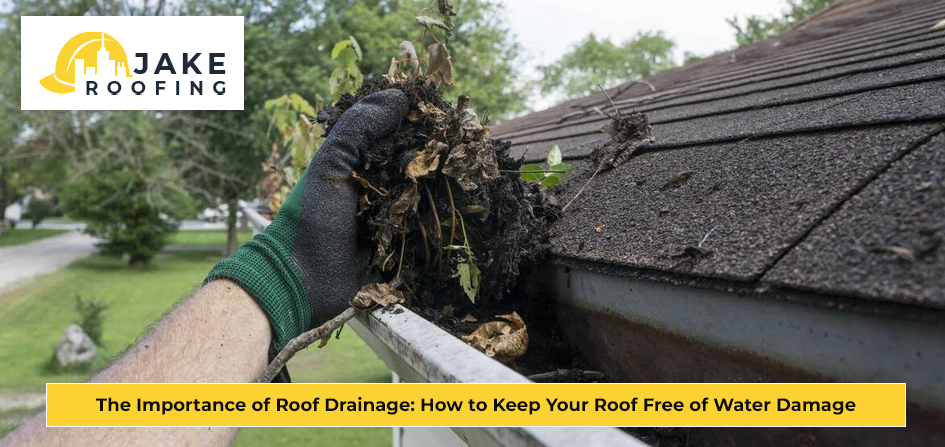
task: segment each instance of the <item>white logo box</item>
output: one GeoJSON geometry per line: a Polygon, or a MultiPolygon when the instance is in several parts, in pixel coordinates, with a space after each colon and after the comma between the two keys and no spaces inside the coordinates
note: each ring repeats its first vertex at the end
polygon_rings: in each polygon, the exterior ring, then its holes
{"type": "MultiPolygon", "coordinates": [[[[67,16],[53,17],[23,16],[22,20],[21,95],[21,110],[244,110],[244,77],[243,18],[239,16],[215,17],[71,17],[67,16]],[[70,93],[54,93],[40,84],[41,80],[57,72],[56,63],[60,52],[68,41],[81,33],[106,33],[125,50],[132,77],[107,75],[108,69],[96,73],[91,61],[76,58],[75,91],[70,93]],[[167,54],[176,74],[165,70],[154,74],[163,54],[167,54]],[[86,80],[96,82],[96,95],[86,95],[86,80]],[[134,72],[143,68],[139,53],[147,53],[147,71],[140,74],[134,72]],[[184,75],[184,53],[200,74],[191,69],[184,75]],[[224,74],[210,73],[211,53],[218,54],[213,58],[216,70],[223,70],[224,74]],[[120,88],[116,95],[108,92],[110,86],[114,92],[120,88]]],[[[99,62],[108,60],[109,51],[100,49],[100,42],[90,42],[97,50],[95,57],[99,62]]],[[[63,85],[69,85],[68,79],[62,79],[63,85]]]]}

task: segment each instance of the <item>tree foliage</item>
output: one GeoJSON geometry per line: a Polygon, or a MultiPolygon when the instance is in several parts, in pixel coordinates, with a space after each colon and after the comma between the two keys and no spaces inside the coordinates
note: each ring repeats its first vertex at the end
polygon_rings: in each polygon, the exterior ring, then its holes
{"type": "Polygon", "coordinates": [[[194,210],[178,170],[174,169],[167,154],[167,141],[157,127],[167,123],[151,112],[127,112],[103,117],[90,132],[96,138],[90,144],[103,150],[84,153],[80,166],[81,171],[60,189],[60,198],[67,214],[86,221],[86,232],[101,239],[99,246],[105,254],[128,257],[130,265],[145,264],[163,248],[170,233],[176,230],[177,221],[193,214],[194,210]]]}
{"type": "Polygon", "coordinates": [[[337,101],[344,93],[354,93],[363,81],[363,76],[358,65],[363,56],[357,41],[353,36],[336,43],[332,51],[331,57],[336,66],[329,79],[329,86],[333,100],[337,101]]]}
{"type": "Polygon", "coordinates": [[[675,45],[673,41],[664,36],[662,32],[639,32],[631,38],[617,45],[609,38],[598,38],[595,34],[590,34],[555,62],[538,68],[543,78],[537,83],[542,93],[562,92],[568,97],[576,97],[585,95],[597,90],[597,84],[609,87],[646,76],[673,67],[672,52],[675,45]]]}
{"type": "Polygon", "coordinates": [[[798,23],[815,13],[819,12],[838,0],[787,0],[787,9],[778,17],[764,17],[756,15],[750,15],[742,19],[735,17],[726,20],[735,31],[737,45],[743,46],[755,43],[777,35],[788,30],[798,23]]]}
{"type": "MultiPolygon", "coordinates": [[[[138,207],[149,216],[164,213],[172,220],[156,226],[156,234],[143,237],[153,249],[177,214],[154,200],[152,178],[169,178],[166,199],[182,203],[188,195],[202,206],[214,206],[222,201],[231,204],[230,229],[235,237],[236,199],[254,196],[256,183],[267,174],[260,166],[270,152],[271,140],[266,136],[271,117],[264,107],[266,101],[294,92],[307,99],[333,97],[329,81],[339,66],[344,72],[336,87],[347,91],[361,81],[351,68],[356,64],[365,77],[386,73],[392,56],[396,56],[400,41],[412,39],[417,31],[417,16],[425,15],[424,8],[437,8],[433,0],[184,0],[180,2],[129,2],[118,0],[11,0],[0,13],[0,116],[0,206],[16,200],[31,186],[72,197],[71,209],[96,218],[135,219],[108,207],[87,207],[72,191],[81,190],[98,199],[126,200],[128,206],[138,207]],[[173,111],[157,113],[115,112],[19,111],[20,18],[24,15],[240,15],[244,17],[244,111],[173,111]],[[127,157],[114,161],[114,135],[133,134],[120,149],[127,157]],[[147,170],[135,169],[133,159],[152,159],[156,164],[147,170]],[[133,192],[126,197],[111,197],[118,186],[133,192]],[[351,41],[332,56],[336,42],[343,38],[351,41]],[[103,195],[93,195],[89,188],[103,188],[103,195]],[[94,160],[108,160],[97,167],[94,160]]],[[[452,2],[461,13],[455,20],[450,48],[457,71],[464,75],[446,94],[455,97],[464,92],[472,95],[474,106],[498,119],[525,110],[525,93],[515,87],[520,49],[511,39],[499,5],[491,0],[460,0],[452,2]]],[[[99,234],[112,234],[113,228],[100,227],[99,234]]],[[[126,248],[111,251],[130,253],[126,248]]]]}
{"type": "Polygon", "coordinates": [[[55,204],[51,201],[43,199],[33,198],[29,203],[27,211],[31,225],[34,229],[44,220],[55,215],[56,209],[55,204]]]}

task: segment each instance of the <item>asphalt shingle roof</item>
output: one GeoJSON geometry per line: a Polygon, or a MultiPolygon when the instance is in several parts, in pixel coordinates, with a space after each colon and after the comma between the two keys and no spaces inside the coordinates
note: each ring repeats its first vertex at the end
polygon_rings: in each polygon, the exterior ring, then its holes
{"type": "MultiPolygon", "coordinates": [[[[945,74],[945,31],[930,28],[945,17],[945,2],[925,0],[845,0],[776,38],[729,52],[608,90],[621,109],[647,112],[656,139],[620,168],[598,176],[554,229],[555,253],[565,258],[702,277],[765,283],[826,294],[858,297],[945,309],[945,243],[934,245],[945,226],[945,74]],[[704,246],[711,254],[697,259],[676,256],[686,247],[696,245],[712,230],[704,246]],[[911,262],[878,248],[892,245],[924,252],[911,262]],[[664,188],[665,183],[685,171],[691,177],[675,187],[664,188]]],[[[600,128],[609,119],[593,109],[611,108],[608,100],[598,93],[495,126],[493,135],[513,142],[513,154],[533,161],[542,159],[554,143],[579,167],[558,194],[565,201],[585,182],[591,152],[607,140],[600,128]]]]}

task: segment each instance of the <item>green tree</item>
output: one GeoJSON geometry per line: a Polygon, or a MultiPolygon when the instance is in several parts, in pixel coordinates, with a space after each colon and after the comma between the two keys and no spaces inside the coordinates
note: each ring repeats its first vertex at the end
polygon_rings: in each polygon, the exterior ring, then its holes
{"type": "MultiPolygon", "coordinates": [[[[98,181],[80,179],[85,176],[97,176],[104,171],[91,169],[89,161],[109,154],[110,149],[101,142],[103,133],[119,131],[120,123],[138,120],[152,121],[152,139],[161,142],[165,169],[179,173],[187,192],[202,205],[231,204],[229,249],[235,249],[237,199],[251,197],[258,182],[266,173],[260,166],[270,151],[271,140],[265,137],[269,119],[263,108],[266,100],[294,92],[311,101],[318,97],[330,97],[328,79],[338,63],[330,58],[334,43],[351,35],[362,45],[363,59],[358,64],[366,78],[386,73],[391,57],[397,55],[400,41],[413,39],[418,30],[415,17],[436,4],[431,0],[189,0],[178,2],[126,2],[118,0],[13,0],[0,22],[0,108],[0,127],[0,201],[14,200],[28,185],[56,191],[66,178],[71,186],[98,181]],[[240,111],[171,112],[137,115],[114,111],[103,116],[96,112],[19,112],[19,17],[23,15],[242,15],[244,19],[244,109],[240,111]],[[57,169],[38,169],[44,163],[58,163],[57,169]],[[25,161],[15,166],[3,162],[14,158],[25,161]],[[48,172],[57,173],[43,178],[35,177],[48,172]]],[[[446,92],[451,97],[468,92],[473,98],[473,106],[499,119],[525,110],[525,93],[516,88],[520,47],[512,41],[500,6],[492,0],[458,0],[453,3],[457,11],[456,32],[450,46],[457,74],[457,84],[446,92]]],[[[154,148],[136,147],[148,154],[154,148]]]]}
{"type": "Polygon", "coordinates": [[[29,204],[27,210],[31,224],[34,229],[44,220],[55,215],[56,207],[52,201],[34,198],[29,201],[29,204]]]}
{"type": "Polygon", "coordinates": [[[87,222],[86,232],[103,240],[99,245],[103,253],[118,256],[128,256],[130,265],[145,264],[162,249],[171,233],[176,230],[178,220],[193,214],[193,206],[178,172],[172,165],[166,149],[168,144],[160,126],[165,122],[153,112],[129,112],[103,115],[89,132],[95,140],[91,142],[99,150],[85,152],[81,165],[82,172],[78,173],[61,188],[59,195],[66,213],[87,222]]]}
{"type": "Polygon", "coordinates": [[[605,87],[609,87],[646,76],[673,67],[672,52],[675,45],[673,41],[665,37],[662,32],[640,32],[618,45],[608,38],[600,39],[592,33],[575,45],[554,63],[537,67],[543,76],[538,85],[542,93],[562,92],[568,97],[576,97],[585,95],[597,90],[599,84],[605,87]]]}
{"type": "MultiPolygon", "coordinates": [[[[487,111],[494,119],[502,119],[526,110],[527,93],[516,87],[520,77],[521,47],[513,39],[504,18],[504,10],[499,3],[488,0],[456,0],[451,2],[456,13],[454,31],[449,47],[453,59],[456,82],[454,87],[443,86],[444,95],[454,100],[461,94],[470,94],[472,107],[480,111],[487,111]]],[[[334,43],[350,35],[357,39],[363,52],[363,58],[358,64],[366,79],[387,73],[392,57],[398,56],[400,43],[405,40],[413,40],[420,32],[416,17],[436,10],[436,2],[429,0],[367,0],[355,2],[348,0],[320,0],[321,12],[307,32],[322,58],[328,57],[334,43]]],[[[302,69],[300,78],[312,86],[324,85],[332,66],[327,60],[318,65],[302,69]]],[[[321,91],[311,92],[297,91],[307,98],[315,98],[315,92],[330,98],[328,90],[321,86],[321,91]]]]}
{"type": "MultiPolygon", "coordinates": [[[[191,113],[190,122],[199,126],[203,144],[182,144],[178,158],[191,193],[205,202],[221,200],[230,205],[228,251],[236,249],[236,200],[253,194],[255,185],[267,174],[259,165],[266,159],[270,145],[265,135],[270,118],[264,109],[265,101],[294,92],[311,101],[318,97],[332,98],[329,81],[339,62],[331,56],[336,43],[350,36],[360,44],[361,56],[357,64],[365,78],[387,73],[391,57],[398,55],[399,42],[414,38],[418,31],[415,18],[425,8],[436,5],[431,0],[328,0],[242,1],[192,0],[182,6],[179,13],[189,15],[239,14],[244,16],[245,85],[243,111],[191,113]]],[[[510,40],[500,5],[484,0],[463,0],[455,3],[457,30],[450,47],[458,76],[456,86],[447,90],[447,95],[454,97],[466,92],[472,96],[474,106],[498,119],[525,110],[525,94],[514,87],[518,74],[516,63],[521,48],[510,40]]]]}
{"type": "Polygon", "coordinates": [[[838,0],[787,0],[787,8],[780,16],[767,18],[755,15],[750,15],[742,19],[735,17],[727,19],[728,24],[736,31],[736,41],[739,46],[744,46],[767,39],[788,30],[798,23],[810,16],[822,10],[838,0]]]}

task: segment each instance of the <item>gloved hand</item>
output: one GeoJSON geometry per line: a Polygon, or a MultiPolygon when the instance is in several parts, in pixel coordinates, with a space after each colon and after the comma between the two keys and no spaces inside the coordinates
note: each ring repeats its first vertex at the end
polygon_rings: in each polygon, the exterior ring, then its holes
{"type": "Polygon", "coordinates": [[[358,249],[356,216],[358,201],[357,187],[350,177],[363,151],[395,131],[408,112],[408,100],[401,90],[390,89],[366,96],[345,112],[335,125],[270,226],[212,269],[206,281],[223,278],[236,282],[257,301],[270,320],[276,349],[282,349],[288,341],[302,333],[327,321],[343,311],[365,281],[365,274],[370,258],[370,249],[358,249]]]}

